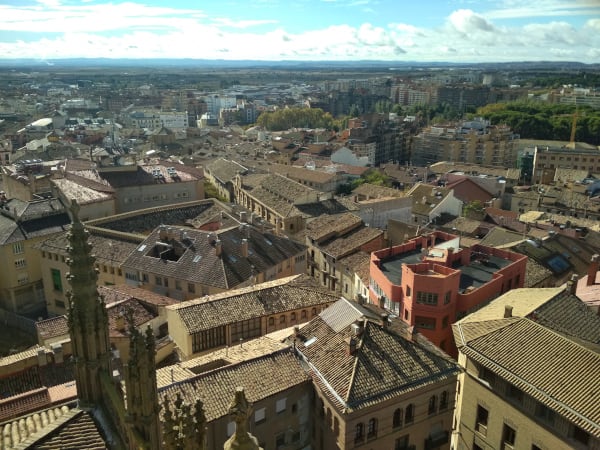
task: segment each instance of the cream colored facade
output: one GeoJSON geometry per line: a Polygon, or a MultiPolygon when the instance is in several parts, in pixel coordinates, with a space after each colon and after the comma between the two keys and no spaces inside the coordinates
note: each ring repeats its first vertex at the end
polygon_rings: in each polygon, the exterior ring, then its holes
{"type": "Polygon", "coordinates": [[[456,378],[452,377],[445,382],[441,382],[412,391],[402,396],[385,401],[349,414],[340,414],[327,396],[317,389],[317,399],[315,407],[316,448],[321,449],[351,449],[355,448],[407,450],[436,449],[450,449],[450,435],[446,430],[451,429],[456,395],[456,378]],[[430,401],[435,404],[430,410],[430,401]]]}
{"type": "Polygon", "coordinates": [[[8,243],[0,247],[0,259],[3,263],[0,272],[0,307],[13,312],[26,314],[42,311],[44,306],[44,292],[42,284],[42,273],[39,262],[39,253],[34,246],[49,236],[41,236],[34,238],[8,243]]]}
{"type": "Polygon", "coordinates": [[[460,427],[453,437],[453,445],[456,450],[530,449],[551,450],[600,449],[600,441],[590,438],[589,443],[584,444],[573,437],[572,425],[563,417],[549,410],[539,407],[535,399],[499,377],[485,371],[463,354],[459,354],[459,364],[467,370],[458,377],[462,387],[457,404],[456,415],[460,427]],[[512,445],[507,442],[509,430],[505,427],[510,427],[514,432],[514,440],[512,445]]]}

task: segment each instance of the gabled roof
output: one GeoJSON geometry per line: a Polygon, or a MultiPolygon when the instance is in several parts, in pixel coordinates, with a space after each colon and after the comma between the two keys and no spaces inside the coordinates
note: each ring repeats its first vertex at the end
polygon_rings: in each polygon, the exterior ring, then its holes
{"type": "Polygon", "coordinates": [[[406,193],[413,198],[413,203],[412,210],[413,214],[428,215],[430,214],[431,210],[453,192],[449,189],[428,185],[429,184],[418,183],[406,193]]]}
{"type": "Polygon", "coordinates": [[[340,410],[348,412],[372,405],[431,384],[456,377],[459,372],[458,366],[450,359],[431,349],[432,345],[423,343],[423,338],[416,339],[416,335],[406,330],[399,332],[393,327],[386,328],[379,324],[376,314],[368,309],[343,298],[324,311],[301,330],[303,341],[296,344],[309,366],[313,379],[340,410]],[[348,342],[351,338],[356,340],[356,349],[353,354],[347,351],[348,342]],[[362,331],[357,336],[351,325],[359,320],[362,325],[362,331]]]}
{"type": "Polygon", "coordinates": [[[306,275],[297,275],[288,277],[205,297],[198,299],[183,302],[167,307],[179,316],[187,332],[191,334],[217,327],[254,318],[295,310],[328,304],[336,301],[339,297],[334,294],[319,287],[314,280],[306,275]],[[222,313],[227,310],[227,314],[222,313]]]}
{"type": "Polygon", "coordinates": [[[204,373],[192,379],[180,382],[159,390],[159,398],[167,397],[171,402],[175,401],[178,393],[187,404],[194,404],[199,398],[202,402],[208,423],[228,414],[232,395],[236,388],[243,387],[248,401],[254,403],[310,381],[310,379],[303,369],[299,361],[290,350],[285,350],[204,373]]]}
{"type": "Polygon", "coordinates": [[[455,340],[460,352],[490,370],[596,437],[600,437],[600,393],[597,375],[600,370],[600,317],[594,314],[577,298],[562,288],[541,289],[514,289],[496,299],[483,308],[465,317],[453,325],[455,340]],[[512,306],[512,314],[504,317],[505,306],[512,306]]]}
{"type": "Polygon", "coordinates": [[[248,169],[237,162],[232,160],[228,160],[224,158],[220,158],[211,162],[206,165],[206,169],[217,179],[223,183],[232,182],[236,175],[240,174],[245,175],[248,171],[248,169]]]}

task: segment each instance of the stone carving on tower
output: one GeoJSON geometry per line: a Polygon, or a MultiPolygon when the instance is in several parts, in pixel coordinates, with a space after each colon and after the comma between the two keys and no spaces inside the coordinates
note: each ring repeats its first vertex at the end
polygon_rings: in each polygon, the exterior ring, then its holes
{"type": "Polygon", "coordinates": [[[143,447],[151,449],[160,449],[161,437],[157,384],[156,379],[155,352],[155,340],[152,328],[148,326],[144,335],[135,328],[133,315],[131,311],[127,311],[126,316],[129,323],[130,353],[128,362],[125,368],[126,402],[126,420],[130,424],[133,440],[142,443],[143,447]]]}
{"type": "Polygon", "coordinates": [[[229,413],[233,418],[236,424],[236,430],[232,436],[227,440],[223,446],[224,450],[263,450],[259,447],[257,438],[252,435],[248,430],[248,420],[251,414],[251,406],[246,397],[243,387],[237,387],[234,399],[229,409],[229,413]]]}
{"type": "Polygon", "coordinates": [[[178,392],[172,408],[169,399],[165,397],[163,404],[163,449],[168,450],[206,450],[206,427],[207,423],[203,407],[203,402],[198,398],[193,406],[184,402],[180,394],[178,392]]]}
{"type": "Polygon", "coordinates": [[[70,207],[72,224],[68,237],[69,241],[68,248],[70,256],[67,262],[70,268],[67,278],[72,289],[67,293],[68,303],[68,323],[71,339],[79,406],[91,408],[98,405],[102,399],[102,389],[101,374],[111,377],[110,362],[110,347],[108,331],[108,319],[104,302],[97,289],[97,273],[95,267],[95,258],[91,253],[91,246],[88,242],[88,234],[78,217],[79,207],[74,199],[70,207]]]}

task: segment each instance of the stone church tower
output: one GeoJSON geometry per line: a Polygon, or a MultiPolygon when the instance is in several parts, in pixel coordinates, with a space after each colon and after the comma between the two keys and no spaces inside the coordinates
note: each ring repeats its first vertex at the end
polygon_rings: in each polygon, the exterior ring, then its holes
{"type": "Polygon", "coordinates": [[[72,289],[68,294],[69,305],[68,322],[74,360],[76,385],[80,406],[86,408],[91,408],[101,403],[103,395],[101,377],[110,377],[110,346],[108,332],[108,320],[105,305],[97,290],[97,274],[94,267],[95,259],[91,252],[91,246],[88,242],[87,232],[78,217],[79,206],[73,201],[70,209],[73,223],[68,235],[70,256],[68,263],[70,270],[67,277],[72,289]]]}
{"type": "Polygon", "coordinates": [[[130,430],[134,435],[134,439],[145,444],[144,448],[155,449],[160,448],[162,438],[159,417],[159,407],[156,377],[155,352],[155,340],[152,328],[148,326],[145,336],[134,327],[133,317],[129,317],[130,329],[130,358],[125,369],[126,400],[127,408],[126,420],[130,425],[130,430]]]}

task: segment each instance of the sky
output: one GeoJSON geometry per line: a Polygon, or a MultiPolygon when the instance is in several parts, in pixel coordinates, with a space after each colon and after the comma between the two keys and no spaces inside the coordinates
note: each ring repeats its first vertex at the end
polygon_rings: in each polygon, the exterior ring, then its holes
{"type": "Polygon", "coordinates": [[[262,0],[126,0],[0,0],[0,59],[31,58],[43,61],[60,58],[191,58],[195,59],[345,61],[362,60],[460,62],[551,61],[573,61],[585,63],[600,63],[600,0],[262,0]]]}

